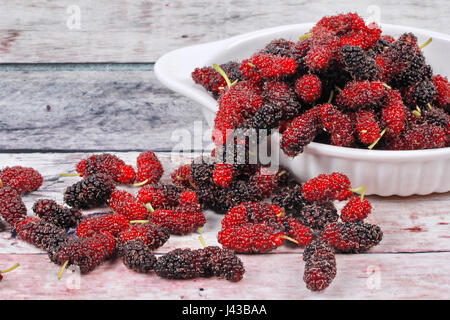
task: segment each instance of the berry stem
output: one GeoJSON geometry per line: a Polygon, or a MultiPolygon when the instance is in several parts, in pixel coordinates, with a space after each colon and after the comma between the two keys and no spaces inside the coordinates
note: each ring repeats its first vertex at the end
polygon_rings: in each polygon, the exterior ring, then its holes
{"type": "Polygon", "coordinates": [[[61,173],[60,176],[63,177],[70,177],[77,176],[81,176],[81,173],[61,173]]]}
{"type": "Polygon", "coordinates": [[[421,110],[417,104],[416,106],[416,110],[412,111],[412,112],[416,117],[416,118],[420,119],[422,114],[421,110]]]}
{"type": "Polygon", "coordinates": [[[381,131],[379,138],[375,140],[372,144],[368,146],[368,150],[369,148],[370,150],[374,148],[375,146],[379,141],[385,133],[387,131],[387,127],[381,131]]]}
{"type": "MultiPolygon", "coordinates": [[[[430,110],[432,110],[432,107],[430,103],[428,103],[427,106],[429,109],[430,110]]],[[[0,182],[1,183],[1,179],[0,182]]],[[[1,188],[1,185],[0,186],[1,188]]]]}
{"type": "Polygon", "coordinates": [[[362,187],[352,189],[348,189],[351,191],[355,193],[359,193],[360,191],[361,201],[364,199],[364,195],[366,191],[366,186],[362,186],[362,187]]]}
{"type": "Polygon", "coordinates": [[[149,179],[147,179],[143,181],[142,182],[133,184],[134,187],[139,187],[144,185],[148,183],[149,179]]]}
{"type": "Polygon", "coordinates": [[[335,89],[339,92],[343,91],[342,90],[341,88],[335,85],[335,89]]]}
{"type": "Polygon", "coordinates": [[[0,273],[1,274],[2,274],[12,271],[20,266],[19,262],[18,264],[17,262],[16,264],[9,268],[5,270],[1,270],[0,273]]]}
{"type": "Polygon", "coordinates": [[[58,280],[60,280],[64,271],[66,268],[69,262],[69,260],[66,260],[63,265],[58,276],[58,280]]]}
{"type": "Polygon", "coordinates": [[[201,243],[205,249],[207,247],[206,243],[203,237],[200,235],[198,238],[201,243]]]}
{"type": "Polygon", "coordinates": [[[387,84],[383,82],[382,81],[382,85],[389,90],[392,90],[392,87],[387,84]]]}
{"type": "Polygon", "coordinates": [[[155,211],[151,204],[152,203],[147,203],[144,205],[147,210],[151,213],[153,213],[155,211]]]}
{"type": "Polygon", "coordinates": [[[201,227],[197,227],[199,228],[197,229],[200,233],[204,233],[204,231],[201,227]]]}
{"type": "Polygon", "coordinates": [[[283,235],[278,237],[281,239],[284,239],[292,242],[298,245],[299,244],[298,241],[290,237],[283,235]]]}
{"type": "Polygon", "coordinates": [[[432,38],[430,37],[427,41],[420,46],[419,45],[419,49],[422,49],[432,42],[432,38]]]}
{"type": "Polygon", "coordinates": [[[230,80],[226,74],[221,67],[216,64],[213,64],[214,69],[224,78],[226,82],[228,87],[231,87],[233,85],[230,80]]]}
{"type": "Polygon", "coordinates": [[[331,90],[329,98],[327,102],[327,103],[331,103],[332,100],[334,96],[334,90],[331,90]]]}
{"type": "Polygon", "coordinates": [[[312,35],[312,33],[307,33],[299,37],[299,40],[304,40],[310,38],[312,35]]]}
{"type": "Polygon", "coordinates": [[[3,188],[3,184],[1,178],[0,181],[0,188],[3,188]]]}
{"type": "Polygon", "coordinates": [[[282,218],[285,214],[285,210],[283,207],[280,213],[276,215],[278,218],[282,218]]]}
{"type": "Polygon", "coordinates": [[[132,224],[135,223],[148,223],[151,221],[147,220],[132,220],[128,223],[132,224]]]}

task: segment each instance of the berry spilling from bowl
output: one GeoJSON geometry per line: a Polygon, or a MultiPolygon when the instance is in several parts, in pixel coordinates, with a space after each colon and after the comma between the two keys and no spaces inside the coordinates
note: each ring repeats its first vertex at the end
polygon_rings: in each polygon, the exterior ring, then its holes
{"type": "Polygon", "coordinates": [[[411,33],[405,33],[396,38],[383,33],[376,24],[367,24],[355,12],[322,18],[307,34],[301,35],[297,42],[276,38],[250,57],[241,61],[232,61],[219,65],[200,67],[191,72],[193,80],[210,92],[217,100],[219,107],[214,124],[213,139],[216,145],[226,144],[237,129],[277,130],[282,134],[281,149],[289,156],[293,157],[301,153],[306,145],[313,141],[345,147],[387,150],[411,150],[450,147],[450,86],[445,75],[434,74],[422,51],[431,42],[431,38],[423,44],[419,43],[416,36],[411,33]]]}

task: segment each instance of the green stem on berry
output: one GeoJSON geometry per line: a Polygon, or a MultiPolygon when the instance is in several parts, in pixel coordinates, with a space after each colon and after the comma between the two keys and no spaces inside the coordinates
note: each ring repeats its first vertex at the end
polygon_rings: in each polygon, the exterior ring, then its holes
{"type": "Polygon", "coordinates": [[[298,241],[290,237],[283,235],[278,237],[281,239],[284,239],[292,242],[298,245],[299,244],[298,241]]]}
{"type": "Polygon", "coordinates": [[[332,100],[334,96],[334,90],[331,90],[329,98],[327,102],[327,103],[331,103],[332,100]]]}
{"type": "MultiPolygon", "coordinates": [[[[428,103],[427,106],[429,109],[430,110],[432,110],[432,107],[430,103],[428,103]]],[[[1,182],[1,181],[0,180],[0,182],[1,182]]]]}
{"type": "Polygon", "coordinates": [[[285,215],[285,211],[286,212],[284,208],[283,207],[280,213],[276,215],[278,219],[279,218],[281,218],[285,215]]]}
{"type": "Polygon", "coordinates": [[[361,133],[367,133],[367,131],[368,130],[365,129],[361,130],[361,133]]]}
{"type": "Polygon", "coordinates": [[[335,84],[335,89],[339,92],[343,91],[342,90],[341,88],[336,85],[335,84]]]}
{"type": "Polygon", "coordinates": [[[132,220],[128,223],[132,224],[137,223],[148,223],[151,221],[147,220],[132,220]]]}
{"type": "Polygon", "coordinates": [[[299,37],[299,40],[304,40],[310,38],[312,35],[312,33],[307,33],[299,37]]]}
{"type": "Polygon", "coordinates": [[[197,227],[199,228],[197,229],[200,233],[204,233],[204,231],[201,227],[197,227]]]}
{"type": "Polygon", "coordinates": [[[68,177],[77,176],[81,176],[81,173],[72,173],[74,174],[66,173],[61,173],[60,176],[63,177],[68,177]]]}
{"type": "Polygon", "coordinates": [[[147,203],[144,205],[148,212],[149,211],[151,213],[152,213],[156,210],[152,207],[151,203],[147,203]]]}
{"type": "Polygon", "coordinates": [[[11,271],[12,271],[20,266],[19,262],[18,264],[17,262],[16,264],[9,268],[5,270],[1,270],[0,273],[1,274],[7,273],[11,271]]]}
{"type": "Polygon", "coordinates": [[[432,42],[432,38],[430,37],[427,41],[420,46],[419,45],[419,49],[422,49],[432,42]]]}
{"type": "Polygon", "coordinates": [[[60,280],[64,271],[66,268],[69,262],[69,260],[66,260],[63,265],[58,276],[58,280],[60,280]]]}
{"type": "Polygon", "coordinates": [[[420,108],[417,104],[416,106],[416,110],[412,111],[412,112],[416,117],[420,119],[422,115],[421,109],[420,108]]]}
{"type": "Polygon", "coordinates": [[[375,146],[383,136],[387,130],[387,127],[381,131],[380,135],[372,144],[368,146],[368,149],[373,149],[375,146]]]}
{"type": "Polygon", "coordinates": [[[198,238],[205,249],[207,247],[206,243],[203,237],[203,236],[200,235],[198,238]]]}
{"type": "Polygon", "coordinates": [[[0,180],[0,188],[3,188],[4,186],[1,179],[0,180]]]}
{"type": "Polygon", "coordinates": [[[361,202],[364,198],[364,195],[366,191],[366,186],[362,186],[362,187],[352,189],[348,189],[351,191],[355,193],[360,193],[361,198],[361,202]]]}
{"type": "Polygon", "coordinates": [[[382,81],[382,85],[389,90],[392,90],[392,87],[387,84],[383,82],[382,81]]]}
{"type": "Polygon", "coordinates": [[[224,78],[226,82],[228,87],[231,87],[232,85],[231,81],[230,80],[226,74],[221,67],[216,64],[213,64],[214,69],[224,78]]]}
{"type": "Polygon", "coordinates": [[[280,177],[288,172],[285,170],[284,170],[279,173],[278,174],[279,178],[280,177]]]}
{"type": "Polygon", "coordinates": [[[148,183],[149,179],[147,179],[143,181],[142,182],[133,184],[134,187],[139,187],[144,185],[148,183]]]}

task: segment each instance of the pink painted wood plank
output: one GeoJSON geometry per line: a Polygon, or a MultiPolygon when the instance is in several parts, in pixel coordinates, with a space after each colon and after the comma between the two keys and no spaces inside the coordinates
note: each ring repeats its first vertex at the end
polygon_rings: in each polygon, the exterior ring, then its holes
{"type": "Polygon", "coordinates": [[[76,273],[65,272],[62,279],[58,281],[59,267],[48,262],[44,255],[26,254],[0,254],[0,270],[19,262],[21,267],[6,275],[1,283],[0,295],[2,299],[188,299],[316,299],[450,299],[450,253],[441,253],[388,254],[336,255],[338,274],[328,289],[320,293],[310,292],[302,281],[304,265],[301,254],[240,255],[247,270],[242,281],[234,283],[219,279],[171,280],[162,279],[153,274],[143,275],[129,270],[118,260],[105,263],[89,274],[78,277],[76,273]]]}

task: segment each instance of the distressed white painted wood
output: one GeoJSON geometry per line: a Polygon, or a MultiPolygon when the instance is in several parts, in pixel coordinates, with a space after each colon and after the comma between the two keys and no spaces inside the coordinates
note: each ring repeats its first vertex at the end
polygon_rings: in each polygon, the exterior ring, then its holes
{"type": "MultiPolygon", "coordinates": [[[[374,207],[372,214],[367,221],[380,225],[384,233],[384,240],[370,251],[375,253],[422,252],[450,251],[450,193],[425,196],[401,197],[382,197],[372,196],[368,197],[374,207]]],[[[34,202],[38,199],[43,197],[55,199],[59,203],[63,203],[63,195],[65,188],[80,179],[76,177],[60,177],[61,172],[74,172],[76,163],[90,154],[82,153],[46,153],[38,154],[0,154],[0,167],[18,165],[33,167],[41,172],[45,179],[43,187],[39,190],[23,197],[31,216],[33,213],[31,209],[34,202]]],[[[32,246],[11,237],[9,230],[5,229],[0,235],[0,253],[36,253],[41,252],[32,246]]],[[[165,169],[163,180],[168,182],[170,173],[181,164],[186,163],[200,154],[191,154],[187,155],[164,153],[157,153],[165,169]]],[[[221,220],[223,216],[210,211],[206,211],[207,223],[203,228],[205,232],[203,236],[208,245],[217,245],[217,233],[220,229],[221,220]]],[[[178,247],[197,247],[201,244],[198,239],[199,232],[184,236],[172,236],[166,244],[156,252],[166,252],[178,247]]],[[[134,165],[138,154],[137,152],[129,152],[125,153],[114,153],[128,163],[134,165]]],[[[275,253],[283,253],[302,252],[302,248],[297,248],[290,245],[284,245],[276,250],[275,253]]],[[[109,212],[108,207],[84,211],[86,215],[95,212],[109,212]]],[[[120,186],[136,194],[138,192],[138,188],[120,186]]],[[[342,207],[344,203],[338,203],[337,208],[342,207]]]]}
{"type": "Polygon", "coordinates": [[[443,0],[425,1],[420,0],[396,1],[381,0],[376,2],[369,0],[356,1],[346,0],[337,2],[329,0],[307,1],[284,0],[280,1],[262,0],[247,0],[244,7],[238,0],[209,1],[205,0],[168,0],[164,1],[148,0],[115,0],[107,1],[69,0],[55,1],[45,0],[29,2],[13,0],[2,4],[0,15],[0,63],[29,62],[153,62],[164,53],[184,46],[222,39],[243,33],[284,24],[292,24],[318,21],[322,16],[351,11],[355,11],[368,20],[376,20],[386,23],[408,25],[446,33],[450,33],[450,28],[447,22],[450,8],[448,2],[443,0]]]}
{"type": "Polygon", "coordinates": [[[57,280],[59,267],[48,262],[44,255],[22,254],[0,254],[0,268],[6,268],[16,263],[20,263],[20,267],[5,276],[1,284],[2,299],[175,299],[179,300],[196,299],[200,300],[215,299],[231,299],[235,300],[248,299],[260,300],[265,299],[285,299],[289,300],[312,299],[442,299],[446,300],[450,298],[450,279],[447,275],[450,271],[450,253],[381,254],[337,255],[337,276],[325,291],[318,293],[309,291],[303,281],[304,264],[301,253],[282,254],[250,255],[239,255],[243,262],[246,270],[242,281],[234,283],[214,278],[189,280],[170,280],[162,279],[153,274],[138,274],[126,268],[120,260],[106,262],[89,274],[78,277],[76,273],[65,272],[61,280],[57,280]]]}

